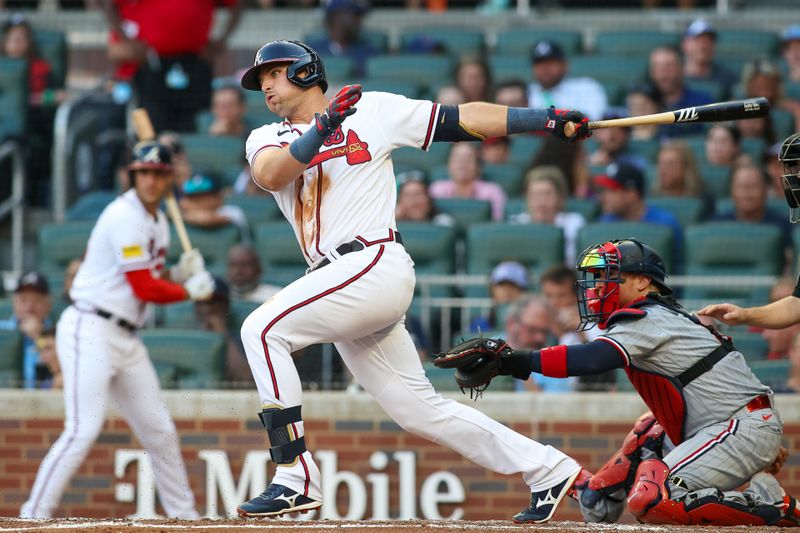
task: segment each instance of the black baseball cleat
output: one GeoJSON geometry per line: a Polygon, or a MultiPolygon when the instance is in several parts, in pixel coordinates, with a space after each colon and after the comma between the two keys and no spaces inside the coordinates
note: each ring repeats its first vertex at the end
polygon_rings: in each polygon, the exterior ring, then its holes
{"type": "Polygon", "coordinates": [[[253,517],[276,517],[284,514],[298,512],[306,513],[321,506],[321,502],[307,497],[287,487],[276,484],[270,484],[262,494],[238,506],[237,511],[239,516],[244,518],[253,517]]]}
{"type": "Polygon", "coordinates": [[[545,522],[551,519],[557,507],[564,497],[570,493],[577,478],[583,469],[577,471],[558,484],[548,489],[531,493],[531,504],[512,518],[515,523],[540,523],[545,522]]]}

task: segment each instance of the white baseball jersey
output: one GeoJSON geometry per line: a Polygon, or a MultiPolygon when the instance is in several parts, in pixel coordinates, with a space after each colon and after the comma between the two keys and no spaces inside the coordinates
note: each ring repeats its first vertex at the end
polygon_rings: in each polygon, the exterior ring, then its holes
{"type": "Polygon", "coordinates": [[[146,304],[137,298],[124,273],[135,270],[148,269],[157,277],[165,262],[165,257],[169,242],[168,224],[164,213],[158,209],[155,217],[146,210],[135,191],[131,189],[120,196],[104,209],[91,233],[84,259],[76,275],[70,294],[73,301],[79,303],[87,303],[104,310],[137,326],[144,325],[146,304]]]}
{"type": "MultiPolygon", "coordinates": [[[[428,149],[433,138],[439,105],[428,101],[413,100],[389,93],[365,92],[356,106],[357,112],[346,119],[345,125],[327,139],[303,175],[280,191],[273,193],[283,214],[292,225],[307,262],[311,265],[319,261],[327,251],[370,230],[395,228],[396,187],[390,151],[405,146],[428,149]]],[[[246,154],[251,166],[257,154],[265,148],[286,146],[313,126],[309,124],[297,125],[285,120],[258,128],[251,133],[246,144],[246,154]]]]}

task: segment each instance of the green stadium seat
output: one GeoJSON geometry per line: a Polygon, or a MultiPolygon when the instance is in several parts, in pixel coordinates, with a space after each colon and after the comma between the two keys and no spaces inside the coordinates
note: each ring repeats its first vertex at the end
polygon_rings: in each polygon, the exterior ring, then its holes
{"type": "Polygon", "coordinates": [[[11,136],[21,138],[25,136],[27,125],[28,91],[28,71],[26,62],[21,59],[13,59],[0,56],[0,141],[11,136]]]}
{"type": "Polygon", "coordinates": [[[4,320],[10,318],[13,313],[13,306],[11,298],[0,298],[0,320],[4,320]]]}
{"type": "Polygon", "coordinates": [[[237,336],[245,319],[263,303],[254,302],[245,300],[237,300],[235,299],[231,301],[229,321],[229,327],[231,332],[236,336],[237,336]]]}
{"type": "Polygon", "coordinates": [[[586,248],[592,245],[615,239],[634,238],[645,243],[656,251],[663,259],[667,268],[667,274],[674,272],[674,239],[672,229],[666,225],[637,222],[597,222],[585,226],[579,231],[576,246],[576,256],[586,248]]]}
{"type": "Polygon", "coordinates": [[[424,362],[423,367],[427,378],[437,392],[455,392],[460,391],[460,389],[454,378],[454,369],[445,369],[436,367],[432,362],[424,362]]]}
{"type": "Polygon", "coordinates": [[[655,139],[650,140],[630,139],[628,145],[628,149],[631,153],[642,156],[649,161],[656,161],[657,154],[659,150],[659,142],[655,139]]]}
{"type": "Polygon", "coordinates": [[[511,144],[509,156],[509,162],[518,164],[523,166],[523,168],[527,168],[533,160],[535,155],[539,150],[543,142],[543,137],[532,135],[515,135],[511,137],[511,144]]]}
{"type": "Polygon", "coordinates": [[[244,90],[247,113],[245,119],[246,123],[254,128],[263,125],[282,121],[282,119],[273,113],[266,107],[264,94],[258,91],[254,91],[244,90]]]}
{"type": "MultiPolygon", "coordinates": [[[[582,34],[574,29],[562,29],[554,28],[542,29],[523,27],[503,31],[498,34],[495,52],[505,54],[522,54],[529,57],[533,47],[539,40],[550,40],[558,43],[569,57],[582,51],[582,34]]],[[[529,75],[522,78],[528,79],[529,75]]],[[[528,67],[532,66],[529,61],[528,67]]]]}
{"type": "Polygon", "coordinates": [[[777,360],[755,361],[750,364],[750,368],[758,379],[764,384],[774,389],[778,390],[785,389],[786,382],[789,376],[792,364],[791,360],[785,359],[777,360]]]}
{"type": "Polygon", "coordinates": [[[303,276],[308,266],[303,256],[291,225],[285,222],[267,222],[256,226],[254,234],[254,246],[259,256],[264,272],[262,282],[285,286],[303,276]]]}
{"type": "MultiPolygon", "coordinates": [[[[777,276],[781,274],[784,259],[782,237],[780,229],[773,225],[736,222],[712,222],[688,227],[685,231],[686,275],[712,275],[716,276],[735,275],[768,275],[777,276]]],[[[688,286],[683,297],[699,299],[742,298],[752,301],[765,301],[769,291],[769,287],[752,287],[738,285],[721,287],[703,286],[688,286]]]]}
{"type": "MultiPolygon", "coordinates": [[[[718,215],[725,215],[733,213],[735,208],[734,206],[733,199],[729,197],[717,198],[715,205],[715,213],[718,215]]],[[[769,197],[767,200],[767,210],[777,214],[783,215],[787,207],[785,199],[776,197],[769,197]]]]}
{"type": "Polygon", "coordinates": [[[763,159],[763,154],[767,147],[766,143],[763,139],[753,138],[741,138],[741,146],[742,152],[750,156],[751,160],[758,164],[763,159]]]}
{"type": "MultiPolygon", "coordinates": [[[[491,224],[474,224],[467,230],[467,274],[489,274],[494,266],[505,260],[515,260],[525,265],[533,275],[537,275],[550,266],[564,261],[564,238],[562,228],[544,224],[516,224],[495,223],[491,224]]],[[[486,287],[469,287],[467,291],[468,296],[478,297],[488,295],[486,287]]]]}
{"type": "Polygon", "coordinates": [[[770,115],[772,119],[774,129],[779,140],[780,139],[784,139],[795,132],[794,125],[794,117],[789,111],[782,109],[778,109],[772,108],[770,111],[770,115]]]}
{"type": "Polygon", "coordinates": [[[398,166],[402,165],[407,167],[428,172],[437,166],[446,164],[449,155],[450,143],[432,143],[427,152],[413,147],[404,147],[393,151],[391,157],[394,165],[398,166]]]}
{"type": "Polygon", "coordinates": [[[448,76],[453,73],[455,65],[454,60],[448,56],[433,55],[400,54],[396,55],[375,56],[368,59],[366,73],[370,77],[389,79],[397,79],[404,82],[415,82],[421,85],[426,86],[431,83],[431,73],[435,73],[439,76],[448,76]]]}
{"type": "Polygon", "coordinates": [[[510,217],[516,215],[524,213],[527,211],[527,202],[525,198],[509,198],[506,202],[505,207],[505,211],[504,216],[506,220],[510,217]]]}
{"type": "Polygon", "coordinates": [[[711,196],[718,199],[728,197],[730,193],[730,179],[731,169],[726,166],[719,166],[703,162],[698,165],[699,171],[706,190],[711,196]]]}
{"type": "Polygon", "coordinates": [[[68,58],[66,36],[64,32],[54,31],[34,30],[34,38],[41,57],[49,63],[52,69],[50,76],[55,88],[65,88],[66,74],[68,66],[68,58]]]}
{"type": "Polygon", "coordinates": [[[388,92],[405,96],[412,99],[417,99],[421,97],[424,91],[423,86],[417,83],[407,82],[392,78],[381,78],[372,77],[362,80],[363,91],[384,92],[388,92]]]}
{"type": "Polygon", "coordinates": [[[350,82],[354,69],[354,61],[352,58],[343,56],[327,56],[323,58],[326,76],[329,82],[335,82],[346,83],[350,82]]]}
{"type": "Polygon", "coordinates": [[[94,221],[76,221],[63,223],[46,224],[40,227],[38,234],[38,268],[43,269],[55,270],[64,269],[68,263],[74,259],[83,257],[88,240],[94,225],[94,221]]]}
{"type": "Polygon", "coordinates": [[[686,197],[655,197],[646,200],[647,205],[669,211],[680,223],[683,228],[699,222],[703,214],[704,204],[700,198],[686,197]]]}
{"type": "MultiPolygon", "coordinates": [[[[193,247],[199,249],[204,258],[208,270],[214,274],[223,274],[226,269],[228,249],[239,242],[241,237],[239,228],[232,224],[215,228],[204,228],[188,225],[186,227],[190,241],[193,247]]],[[[180,242],[174,227],[170,225],[170,244],[167,254],[167,264],[174,264],[178,259],[182,251],[180,242]]]]}
{"type": "Polygon", "coordinates": [[[773,57],[777,53],[779,41],[779,37],[775,32],[752,30],[738,28],[736,29],[719,29],[717,33],[716,48],[716,53],[721,56],[736,56],[751,59],[755,59],[763,57],[773,57]]]}
{"type": "Polygon", "coordinates": [[[452,216],[455,221],[459,235],[463,235],[472,224],[484,222],[491,220],[491,205],[488,201],[470,198],[438,198],[433,200],[437,211],[452,216]]]}
{"type": "Polygon", "coordinates": [[[427,37],[441,44],[447,53],[455,57],[467,54],[479,55],[483,52],[485,45],[483,32],[475,29],[467,29],[450,26],[432,26],[428,27],[417,27],[413,30],[403,32],[400,36],[401,51],[408,51],[410,44],[422,37],[427,37]]]}
{"type": "Polygon", "coordinates": [[[263,196],[237,195],[228,196],[225,200],[225,205],[232,205],[240,207],[244,212],[247,218],[249,226],[252,228],[261,222],[265,222],[282,220],[283,216],[273,196],[270,194],[263,196]]]}
{"type": "Polygon", "coordinates": [[[795,100],[800,100],[800,82],[796,81],[784,80],[784,92],[786,97],[795,100]]]}
{"type": "Polygon", "coordinates": [[[624,85],[615,81],[605,80],[600,81],[600,82],[606,94],[609,106],[625,106],[626,89],[625,89],[624,85]]]}
{"type": "Polygon", "coordinates": [[[513,197],[522,194],[522,190],[524,174],[522,167],[520,165],[512,163],[506,163],[504,164],[484,164],[482,170],[483,179],[490,182],[496,183],[502,187],[507,196],[513,197]]]}
{"type": "Polygon", "coordinates": [[[746,332],[737,332],[733,337],[734,346],[744,355],[748,363],[765,360],[768,352],[769,347],[765,338],[759,333],[744,331],[746,332]]]}
{"type": "Polygon", "coordinates": [[[0,330],[0,387],[5,388],[18,386],[22,378],[23,352],[23,342],[22,335],[16,331],[0,330]]]}
{"type": "Polygon", "coordinates": [[[597,218],[600,213],[600,204],[596,199],[569,197],[565,201],[564,211],[569,212],[576,212],[582,214],[587,221],[591,221],[597,218]]]}
{"type": "Polygon", "coordinates": [[[201,326],[195,316],[195,309],[193,301],[184,301],[163,306],[163,320],[162,327],[170,329],[185,329],[200,330],[201,326]]]}
{"type": "Polygon", "coordinates": [[[194,389],[217,388],[224,379],[225,369],[226,337],[219,333],[196,330],[178,329],[145,329],[138,334],[147,348],[151,359],[163,375],[170,372],[175,378],[177,387],[194,389]]]}
{"type": "Polygon", "coordinates": [[[119,194],[115,192],[98,190],[87,193],[79,197],[77,201],[68,208],[65,215],[67,221],[93,221],[97,219],[101,213],[119,194]]]}
{"type": "MultiPolygon", "coordinates": [[[[389,46],[389,38],[387,33],[383,31],[374,29],[361,29],[361,37],[370,43],[377,53],[387,53],[389,46]]],[[[324,30],[318,30],[305,34],[303,42],[317,41],[327,39],[327,32],[324,30]]],[[[322,56],[327,70],[327,62],[330,57],[328,54],[322,56]]]]}
{"type": "Polygon", "coordinates": [[[729,87],[724,87],[718,81],[708,80],[686,79],[686,85],[692,89],[706,93],[710,95],[714,101],[722,101],[730,89],[729,87]]]}
{"type": "Polygon", "coordinates": [[[184,134],[181,139],[186,151],[187,155],[194,172],[209,174],[221,181],[224,186],[231,186],[243,168],[244,160],[244,140],[237,137],[225,137],[202,134],[184,134]]]}
{"type": "Polygon", "coordinates": [[[678,34],[646,30],[626,30],[622,31],[600,31],[595,37],[593,49],[596,53],[604,55],[623,55],[646,56],[656,47],[664,45],[676,46],[678,42],[678,34]]]}
{"type": "Polygon", "coordinates": [[[517,80],[525,82],[531,78],[531,62],[529,54],[493,54],[488,57],[488,62],[494,83],[512,80],[517,80]]]}
{"type": "MultiPolygon", "coordinates": [[[[418,275],[436,274],[441,275],[451,275],[455,273],[455,250],[456,228],[421,222],[400,222],[397,229],[401,233],[405,247],[415,263],[415,270],[418,275]]],[[[450,289],[441,285],[433,289],[431,296],[450,296],[450,289]]],[[[419,285],[417,285],[416,293],[419,293],[419,285]]]]}
{"type": "Polygon", "coordinates": [[[577,77],[591,77],[600,82],[608,82],[619,83],[626,86],[637,81],[645,75],[647,68],[647,58],[638,56],[612,55],[587,55],[570,57],[570,75],[577,77]]]}

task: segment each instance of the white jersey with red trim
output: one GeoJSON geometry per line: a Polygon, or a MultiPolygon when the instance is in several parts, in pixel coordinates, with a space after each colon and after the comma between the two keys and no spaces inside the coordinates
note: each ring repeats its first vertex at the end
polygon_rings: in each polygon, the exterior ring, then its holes
{"type": "Polygon", "coordinates": [[[148,213],[135,191],[131,189],[114,200],[101,214],[91,233],[84,258],[74,280],[70,293],[71,299],[78,304],[85,303],[108,312],[140,327],[145,319],[146,304],[137,298],[126,278],[126,272],[148,268],[156,278],[165,263],[166,251],[169,245],[169,233],[167,220],[163,212],[159,210],[155,217],[148,213]]]}
{"type": "MultiPolygon", "coordinates": [[[[360,234],[373,230],[396,228],[394,209],[396,201],[396,184],[391,158],[392,149],[408,146],[427,150],[432,142],[439,105],[428,101],[413,100],[399,95],[377,92],[365,92],[356,107],[358,111],[346,119],[342,126],[326,140],[309,166],[296,180],[274,194],[281,211],[292,225],[309,266],[317,263],[328,251],[360,234]]],[[[311,124],[293,124],[285,120],[253,130],[246,143],[246,156],[251,165],[261,150],[286,146],[310,128],[311,124]]]]}

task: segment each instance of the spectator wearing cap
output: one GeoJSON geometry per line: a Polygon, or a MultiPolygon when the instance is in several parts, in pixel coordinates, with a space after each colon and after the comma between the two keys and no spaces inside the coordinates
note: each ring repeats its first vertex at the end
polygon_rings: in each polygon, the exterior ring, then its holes
{"type": "Polygon", "coordinates": [[[249,239],[249,228],[245,214],[241,207],[232,205],[224,205],[224,198],[218,181],[210,176],[203,174],[196,174],[183,184],[182,190],[183,194],[180,203],[184,219],[187,224],[208,228],[212,228],[234,224],[239,228],[242,239],[246,241],[249,239]]]}
{"type": "Polygon", "coordinates": [[[730,91],[738,81],[737,75],[715,60],[715,48],[717,36],[717,32],[710,22],[704,19],[696,19],[686,28],[681,44],[682,51],[684,55],[684,78],[688,81],[700,81],[716,83],[722,91],[722,98],[726,98],[730,95],[730,91]]]}
{"type": "Polygon", "coordinates": [[[280,286],[261,283],[263,271],[258,255],[252,247],[243,245],[234,245],[228,250],[227,267],[227,280],[230,286],[231,295],[235,299],[264,303],[281,290],[280,286]]]}
{"type": "Polygon", "coordinates": [[[682,248],[682,227],[676,218],[668,211],[655,207],[647,205],[645,201],[645,178],[643,172],[633,165],[613,163],[607,166],[604,175],[594,176],[593,183],[599,191],[602,212],[599,221],[604,222],[618,222],[622,221],[651,223],[665,225],[673,230],[674,257],[679,259],[682,248]]]}
{"type": "MultiPolygon", "coordinates": [[[[659,46],[652,50],[649,56],[649,63],[648,72],[649,80],[661,94],[666,111],[708,104],[714,100],[708,93],[689,88],[685,83],[683,71],[683,62],[680,52],[675,48],[668,46],[659,46]]],[[[660,134],[665,137],[683,136],[703,133],[703,124],[674,124],[661,127],[660,134]]]]}
{"type": "Polygon", "coordinates": [[[229,136],[246,138],[250,130],[245,121],[246,105],[244,93],[238,84],[224,84],[214,90],[212,97],[211,110],[213,118],[208,130],[209,134],[215,136],[229,136]]]}
{"type": "MultiPolygon", "coordinates": [[[[630,128],[602,128],[593,133],[597,144],[596,150],[589,155],[589,164],[593,166],[606,166],[615,162],[632,164],[642,168],[646,167],[647,161],[644,157],[630,152],[629,145],[631,134],[630,128]]],[[[626,117],[625,111],[615,108],[609,108],[603,113],[602,120],[608,120],[626,117]]]]}
{"type": "Polygon", "coordinates": [[[326,36],[321,38],[308,40],[307,44],[322,56],[346,57],[353,60],[354,73],[355,77],[364,77],[367,59],[380,52],[362,35],[362,26],[363,18],[369,9],[368,0],[325,0],[324,5],[324,20],[326,36]]]}
{"type": "MultiPolygon", "coordinates": [[[[641,116],[663,112],[664,107],[663,101],[660,93],[652,83],[645,82],[635,84],[629,88],[626,97],[626,106],[628,116],[641,116]]],[[[645,141],[653,140],[658,138],[659,130],[659,125],[640,125],[631,128],[631,139],[645,141]]]]}
{"type": "Polygon", "coordinates": [[[226,339],[225,374],[225,381],[237,387],[252,387],[253,380],[238,331],[232,333],[229,322],[231,300],[230,295],[230,289],[226,281],[220,277],[214,276],[215,288],[210,299],[203,301],[194,301],[195,317],[203,330],[223,334],[226,339]]]}
{"type": "Polygon", "coordinates": [[[793,114],[795,121],[795,128],[800,128],[800,102],[785,96],[780,68],[777,63],[766,59],[758,59],[746,63],[742,70],[741,85],[747,98],[764,97],[769,101],[773,109],[781,108],[793,114]]]}
{"type": "Polygon", "coordinates": [[[49,316],[52,308],[52,304],[47,280],[41,273],[34,271],[25,272],[19,279],[13,297],[12,303],[13,315],[5,320],[0,320],[0,330],[18,330],[23,336],[23,347],[24,351],[22,371],[24,388],[36,388],[41,385],[37,383],[37,371],[39,377],[45,376],[42,369],[37,370],[37,366],[41,366],[39,352],[36,341],[45,329],[52,326],[49,316]]]}
{"type": "Polygon", "coordinates": [[[786,28],[781,35],[781,52],[782,56],[785,61],[788,68],[787,81],[793,83],[800,83],[800,25],[793,25],[786,28]]]}
{"type": "Polygon", "coordinates": [[[525,266],[517,261],[505,261],[496,265],[491,272],[489,282],[489,290],[492,303],[488,315],[477,318],[470,325],[470,332],[487,332],[502,326],[505,312],[510,304],[517,300],[529,288],[529,275],[525,266]]]}
{"type": "Polygon", "coordinates": [[[438,213],[436,207],[430,194],[424,171],[407,171],[396,175],[398,187],[398,197],[395,217],[397,222],[428,222],[439,225],[448,226],[453,226],[455,222],[451,215],[443,213],[438,213]]]}
{"type": "Polygon", "coordinates": [[[568,194],[566,179],[560,168],[553,165],[543,165],[535,167],[526,174],[525,185],[526,212],[513,215],[509,218],[509,222],[517,224],[527,224],[531,223],[553,225],[562,229],[564,236],[564,259],[569,264],[573,264],[575,259],[575,245],[579,230],[586,224],[586,220],[580,213],[563,211],[568,194]]]}
{"type": "Polygon", "coordinates": [[[547,40],[541,40],[534,45],[531,54],[532,68],[534,81],[528,86],[528,106],[534,108],[546,108],[552,106],[559,108],[571,108],[579,102],[584,113],[592,120],[598,120],[608,105],[607,96],[603,87],[596,80],[589,78],[577,78],[567,77],[568,69],[568,61],[560,45],[553,41],[547,40]]]}

